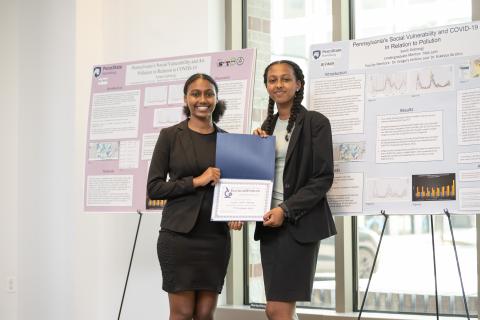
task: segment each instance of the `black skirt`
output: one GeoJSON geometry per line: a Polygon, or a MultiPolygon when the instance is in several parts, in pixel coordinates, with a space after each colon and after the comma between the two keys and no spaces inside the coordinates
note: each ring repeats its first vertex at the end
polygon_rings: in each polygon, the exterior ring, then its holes
{"type": "Polygon", "coordinates": [[[213,195],[213,187],[206,195],[197,221],[193,230],[187,234],[178,233],[164,229],[160,230],[157,246],[157,251],[163,278],[163,290],[170,293],[185,291],[213,291],[221,293],[226,273],[230,255],[230,234],[226,222],[210,222],[211,210],[210,202],[213,195]]]}
{"type": "Polygon", "coordinates": [[[300,243],[295,240],[288,231],[286,227],[283,226],[278,228],[272,228],[262,236],[260,243],[260,247],[266,298],[267,301],[282,301],[286,302],[301,301],[311,301],[312,290],[320,242],[308,243],[300,243]]]}

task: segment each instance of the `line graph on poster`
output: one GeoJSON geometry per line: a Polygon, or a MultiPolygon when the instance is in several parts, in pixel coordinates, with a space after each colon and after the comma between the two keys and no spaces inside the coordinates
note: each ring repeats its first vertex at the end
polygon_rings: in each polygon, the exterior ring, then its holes
{"type": "Polygon", "coordinates": [[[434,66],[426,68],[411,70],[409,73],[409,82],[412,86],[410,92],[413,94],[420,94],[438,92],[443,91],[452,90],[454,86],[454,73],[452,65],[446,65],[442,66],[434,66]]]}
{"type": "Polygon", "coordinates": [[[400,72],[382,73],[369,74],[367,77],[367,90],[368,98],[386,97],[391,96],[396,96],[403,95],[408,93],[407,82],[407,72],[401,70],[400,72]]]}
{"type": "Polygon", "coordinates": [[[381,178],[367,178],[366,181],[366,199],[368,203],[388,202],[411,201],[411,177],[383,177],[381,178]]]}

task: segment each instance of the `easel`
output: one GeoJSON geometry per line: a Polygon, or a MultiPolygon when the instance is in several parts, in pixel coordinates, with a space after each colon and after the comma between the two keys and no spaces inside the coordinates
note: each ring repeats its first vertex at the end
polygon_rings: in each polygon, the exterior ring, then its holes
{"type": "MultiPolygon", "coordinates": [[[[373,273],[384,234],[385,229],[388,221],[389,216],[385,212],[385,210],[381,210],[381,213],[385,218],[380,237],[378,245],[376,251],[373,263],[370,273],[365,293],[363,297],[361,307],[359,311],[358,320],[360,320],[362,315],[365,303],[372,277],[373,273]]],[[[459,277],[461,285],[463,297],[464,304],[466,312],[467,319],[470,320],[470,317],[468,309],[467,301],[464,289],[463,281],[461,273],[459,261],[457,251],[450,214],[448,209],[444,209],[444,213],[448,219],[450,229],[457,267],[459,277]]],[[[435,290],[436,314],[437,320],[439,319],[439,307],[438,298],[437,283],[436,260],[436,256],[434,234],[433,214],[430,214],[431,235],[432,241],[433,264],[434,268],[435,290]]]]}
{"type": "Polygon", "coordinates": [[[136,233],[134,242],[133,246],[129,265],[125,283],[123,293],[119,310],[118,317],[117,319],[120,320],[125,294],[129,278],[131,268],[134,254],[136,246],[139,230],[142,218],[143,213],[139,210],[137,210],[138,215],[139,213],[139,218],[136,233]]]}

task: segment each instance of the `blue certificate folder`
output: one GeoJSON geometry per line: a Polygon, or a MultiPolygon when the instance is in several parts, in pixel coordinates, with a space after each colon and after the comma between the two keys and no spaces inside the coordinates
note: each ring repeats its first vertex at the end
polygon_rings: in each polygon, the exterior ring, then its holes
{"type": "Polygon", "coordinates": [[[221,178],[230,179],[241,179],[264,180],[269,180],[273,182],[275,170],[275,137],[271,136],[264,138],[250,134],[238,134],[218,133],[216,147],[216,162],[215,166],[221,170],[221,178]]]}

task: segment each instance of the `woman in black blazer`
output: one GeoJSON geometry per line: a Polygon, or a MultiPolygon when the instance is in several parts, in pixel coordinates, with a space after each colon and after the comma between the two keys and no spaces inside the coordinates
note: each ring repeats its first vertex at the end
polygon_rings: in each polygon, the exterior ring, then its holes
{"type": "Polygon", "coordinates": [[[168,199],[162,214],[161,225],[157,246],[157,250],[163,278],[163,289],[168,292],[170,308],[170,319],[212,319],[218,296],[222,289],[230,254],[230,241],[229,228],[240,230],[242,226],[240,222],[210,222],[213,194],[213,187],[220,178],[221,172],[215,166],[216,132],[225,132],[215,125],[226,110],[224,103],[218,100],[218,85],[210,76],[203,74],[195,74],[186,81],[184,88],[185,113],[188,119],[174,126],[161,130],[153,154],[148,176],[147,191],[150,199],[168,199]]]}
{"type": "Polygon", "coordinates": [[[320,241],[335,234],[336,230],[326,195],[332,184],[334,175],[331,129],[329,121],[325,116],[317,112],[306,110],[301,104],[304,93],[304,75],[299,66],[292,61],[282,60],[271,63],[266,69],[264,75],[264,82],[269,95],[268,116],[261,128],[256,129],[253,133],[261,136],[276,135],[276,170],[272,205],[272,209],[265,214],[263,223],[257,223],[254,240],[261,240],[260,247],[267,303],[266,314],[269,319],[295,319],[295,301],[310,301],[320,241]],[[274,115],[273,111],[275,103],[279,112],[274,115]]]}

